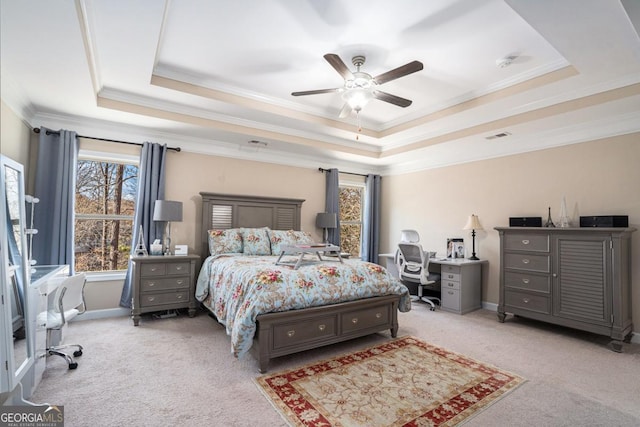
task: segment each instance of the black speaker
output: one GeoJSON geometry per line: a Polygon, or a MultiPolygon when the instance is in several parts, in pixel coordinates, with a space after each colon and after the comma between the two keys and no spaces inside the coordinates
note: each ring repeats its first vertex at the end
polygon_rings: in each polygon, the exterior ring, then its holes
{"type": "Polygon", "coordinates": [[[619,227],[624,228],[628,227],[628,215],[604,215],[602,216],[580,216],[580,227],[619,227]]]}
{"type": "Polygon", "coordinates": [[[509,217],[509,227],[542,227],[542,217],[509,217]]]}

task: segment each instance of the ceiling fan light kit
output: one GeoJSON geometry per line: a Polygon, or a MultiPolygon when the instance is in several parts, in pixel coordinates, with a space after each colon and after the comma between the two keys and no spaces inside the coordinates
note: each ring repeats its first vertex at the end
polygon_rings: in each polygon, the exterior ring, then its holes
{"type": "Polygon", "coordinates": [[[345,103],[339,115],[340,118],[345,118],[354,110],[358,117],[360,112],[367,104],[373,98],[404,108],[411,105],[412,101],[401,97],[377,90],[377,86],[423,69],[423,64],[417,60],[374,77],[367,73],[360,71],[360,67],[365,63],[366,59],[363,55],[357,55],[352,58],[352,63],[356,68],[356,72],[351,72],[338,55],[330,53],[324,55],[325,60],[344,78],[344,86],[340,88],[314,90],[297,92],[293,92],[291,96],[301,96],[340,92],[345,103]]]}

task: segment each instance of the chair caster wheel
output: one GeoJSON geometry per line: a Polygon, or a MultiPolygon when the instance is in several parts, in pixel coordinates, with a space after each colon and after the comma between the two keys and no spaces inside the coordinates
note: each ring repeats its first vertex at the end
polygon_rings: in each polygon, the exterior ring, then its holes
{"type": "Polygon", "coordinates": [[[430,310],[431,311],[435,311],[435,307],[431,307],[430,310]]]}
{"type": "Polygon", "coordinates": [[[76,369],[78,366],[78,364],[76,363],[70,363],[68,366],[69,370],[76,369]]]}
{"type": "Polygon", "coordinates": [[[75,357],[79,357],[82,356],[83,353],[82,350],[78,350],[73,353],[74,358],[75,357]]]}

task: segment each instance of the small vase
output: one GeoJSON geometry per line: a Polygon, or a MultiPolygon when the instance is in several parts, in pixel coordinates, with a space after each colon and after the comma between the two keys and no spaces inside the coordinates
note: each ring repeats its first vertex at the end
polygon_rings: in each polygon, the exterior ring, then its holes
{"type": "Polygon", "coordinates": [[[559,226],[561,228],[567,228],[570,226],[569,219],[567,212],[566,203],[566,199],[563,197],[561,205],[560,213],[559,226]]]}

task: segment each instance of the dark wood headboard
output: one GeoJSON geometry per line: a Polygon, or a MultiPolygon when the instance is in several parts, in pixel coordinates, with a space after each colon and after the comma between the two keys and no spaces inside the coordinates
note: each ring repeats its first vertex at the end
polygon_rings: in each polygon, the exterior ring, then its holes
{"type": "Polygon", "coordinates": [[[223,229],[245,227],[268,227],[274,230],[300,230],[301,224],[301,207],[304,199],[296,199],[258,196],[236,195],[201,192],[202,202],[202,224],[201,231],[202,253],[203,259],[209,256],[207,231],[211,229],[223,229]]]}

